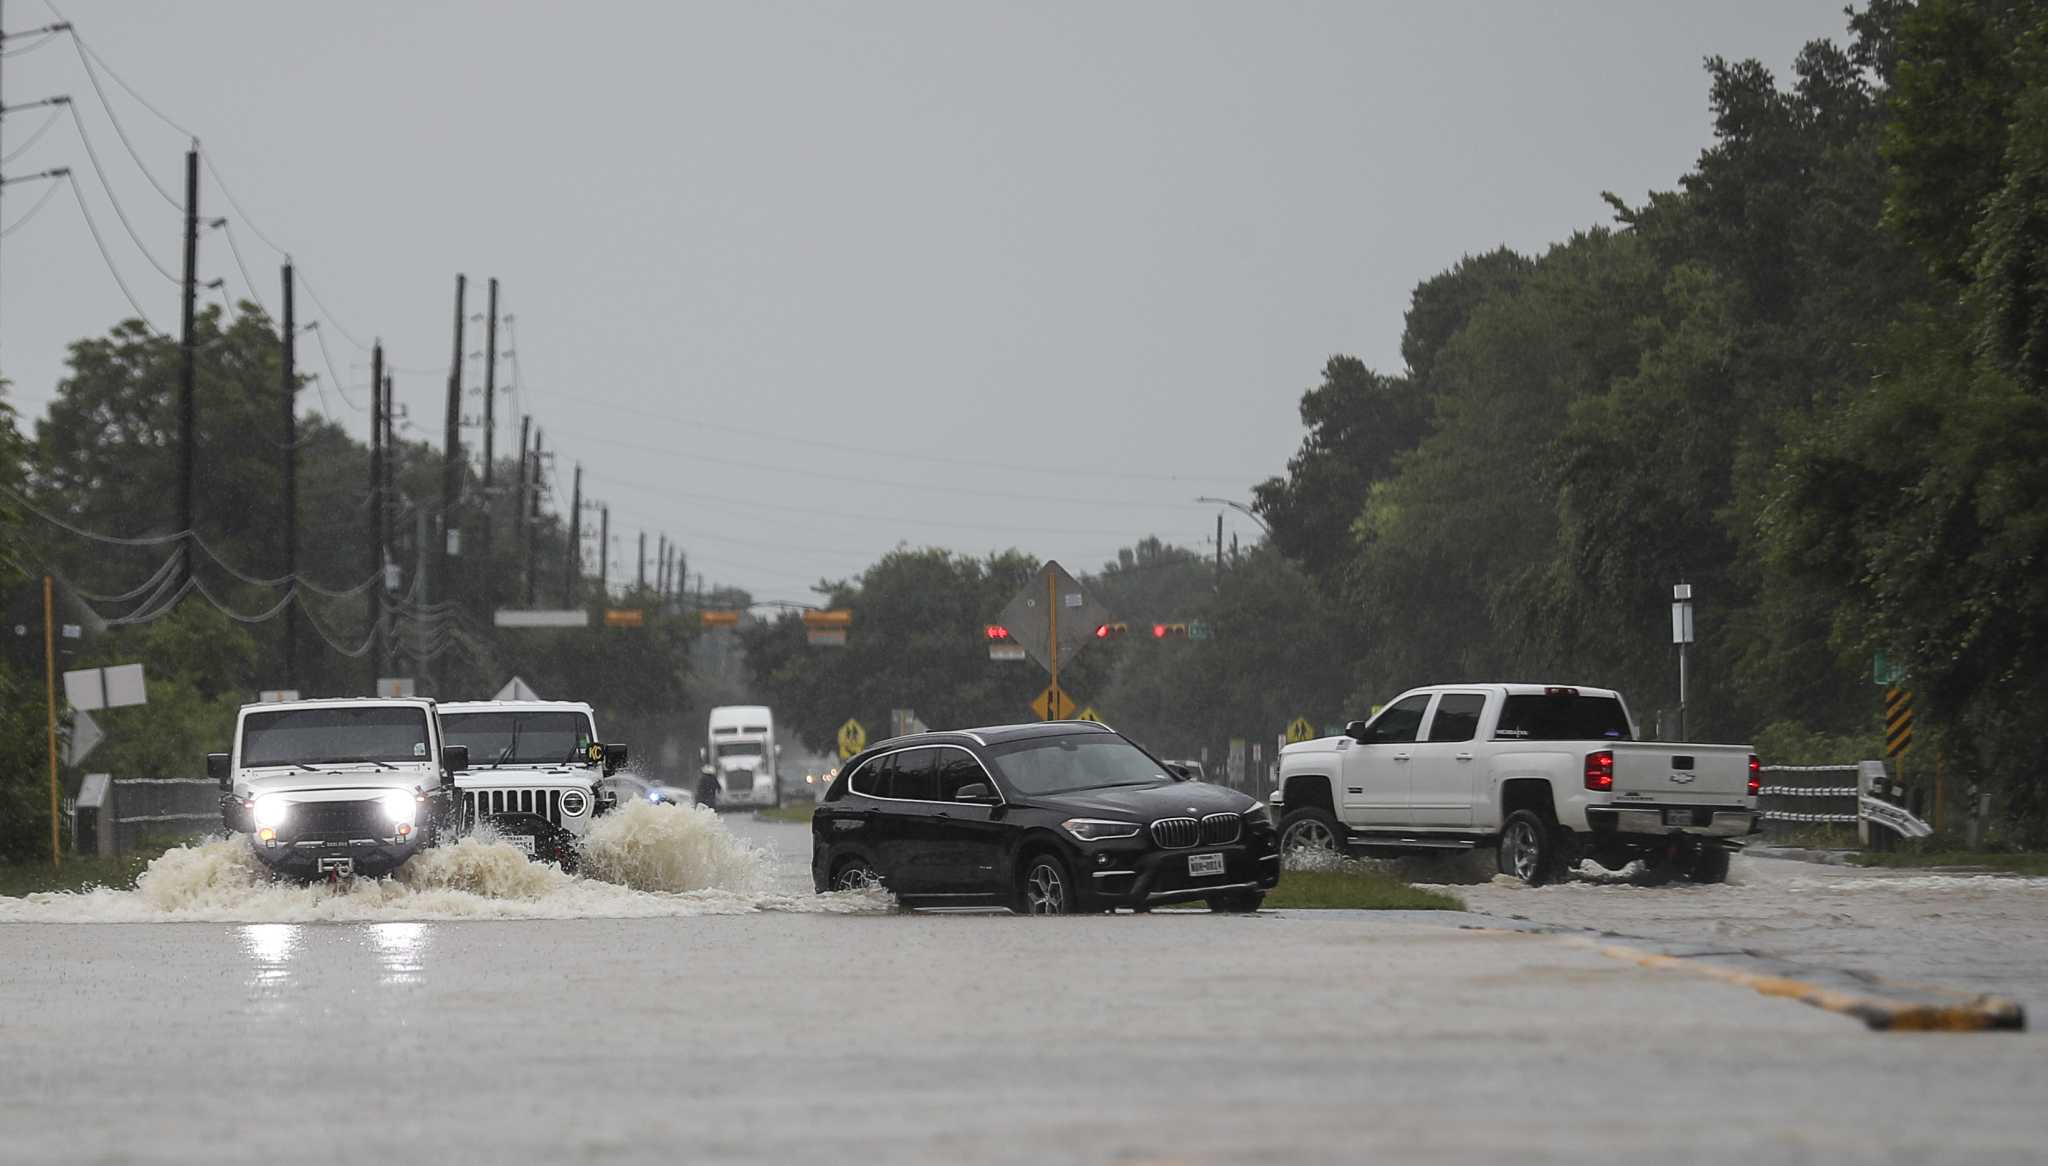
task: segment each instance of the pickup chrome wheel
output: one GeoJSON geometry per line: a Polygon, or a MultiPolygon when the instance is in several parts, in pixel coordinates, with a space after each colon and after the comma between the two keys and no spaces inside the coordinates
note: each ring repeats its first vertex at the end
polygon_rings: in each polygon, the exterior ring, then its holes
{"type": "Polygon", "coordinates": [[[1031,859],[1027,864],[1022,883],[1022,901],[1023,913],[1031,915],[1054,915],[1071,913],[1074,909],[1073,890],[1063,865],[1055,858],[1048,855],[1041,855],[1031,859]]]}
{"type": "Polygon", "coordinates": [[[1498,853],[1500,870],[1530,886],[1539,886],[1554,880],[1559,870],[1559,848],[1554,828],[1530,810],[1519,810],[1510,816],[1503,828],[1498,853]]]}
{"type": "Polygon", "coordinates": [[[1342,828],[1331,814],[1321,809],[1311,808],[1294,811],[1286,816],[1281,827],[1279,845],[1283,857],[1305,850],[1317,860],[1343,858],[1345,853],[1342,828]]]}

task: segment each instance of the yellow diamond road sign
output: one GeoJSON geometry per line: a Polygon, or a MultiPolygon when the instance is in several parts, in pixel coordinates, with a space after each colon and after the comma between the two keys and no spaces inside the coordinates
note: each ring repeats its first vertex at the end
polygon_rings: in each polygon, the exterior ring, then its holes
{"type": "Polygon", "coordinates": [[[1032,710],[1042,720],[1063,720],[1071,718],[1075,710],[1075,705],[1071,698],[1058,688],[1049,685],[1031,703],[1032,710]]]}
{"type": "Polygon", "coordinates": [[[1297,743],[1304,742],[1314,739],[1315,735],[1314,728],[1306,717],[1298,717],[1287,726],[1285,735],[1288,743],[1297,743]]]}
{"type": "Polygon", "coordinates": [[[1092,705],[1084,708],[1076,715],[1075,719],[1101,724],[1105,723],[1092,705]]]}
{"type": "Polygon", "coordinates": [[[857,720],[849,719],[838,729],[837,740],[839,757],[843,761],[851,758],[866,748],[867,738],[864,728],[857,720]]]}

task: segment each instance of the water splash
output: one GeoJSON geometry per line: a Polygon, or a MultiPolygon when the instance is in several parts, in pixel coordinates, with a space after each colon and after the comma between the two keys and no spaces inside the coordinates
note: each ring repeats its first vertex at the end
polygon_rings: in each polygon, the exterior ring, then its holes
{"type": "Polygon", "coordinates": [[[581,873],[572,876],[551,863],[535,862],[485,828],[421,852],[389,878],[349,880],[333,886],[275,880],[251,851],[246,836],[234,835],[174,848],[152,862],[131,890],[102,888],[0,899],[0,922],[94,923],[203,922],[381,922],[427,920],[681,917],[773,911],[852,913],[887,911],[894,903],[884,891],[865,891],[810,895],[766,894],[768,856],[734,836],[709,809],[635,802],[597,821],[583,846],[581,873]]]}

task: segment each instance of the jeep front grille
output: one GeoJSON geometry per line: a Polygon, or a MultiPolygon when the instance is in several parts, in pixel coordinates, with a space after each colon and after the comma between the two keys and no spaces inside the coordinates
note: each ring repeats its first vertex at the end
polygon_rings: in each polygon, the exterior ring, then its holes
{"type": "Polygon", "coordinates": [[[514,789],[471,789],[463,791],[465,821],[472,824],[480,817],[508,814],[526,814],[538,816],[556,826],[562,825],[563,819],[560,806],[561,794],[559,790],[514,789]]]}
{"type": "Polygon", "coordinates": [[[1153,838],[1159,846],[1167,848],[1184,848],[1194,846],[1201,837],[1201,823],[1191,817],[1176,817],[1156,820],[1150,827],[1153,838]]]}

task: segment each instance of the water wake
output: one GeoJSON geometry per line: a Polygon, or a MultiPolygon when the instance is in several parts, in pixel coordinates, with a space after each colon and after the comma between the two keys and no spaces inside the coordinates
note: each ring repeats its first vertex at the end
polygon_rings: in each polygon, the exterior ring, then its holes
{"type": "Polygon", "coordinates": [[[772,911],[851,913],[887,911],[893,900],[880,891],[839,892],[817,896],[764,894],[769,859],[725,828],[714,812],[698,807],[633,802],[599,820],[583,843],[580,873],[571,876],[552,863],[534,862],[486,829],[421,852],[388,879],[353,879],[334,886],[276,881],[251,851],[246,835],[233,835],[171,849],[150,864],[132,890],[102,888],[0,899],[0,922],[88,923],[119,922],[379,922],[428,920],[686,917],[772,911]]]}

